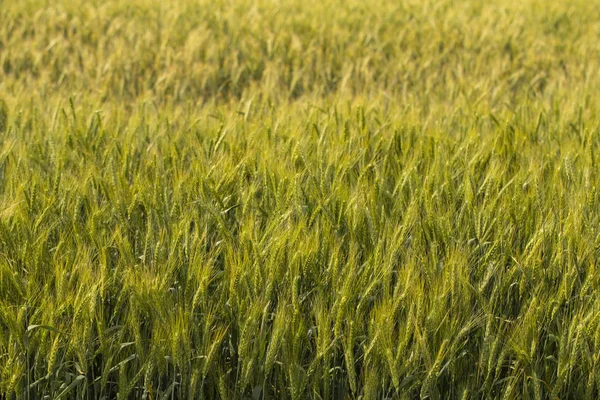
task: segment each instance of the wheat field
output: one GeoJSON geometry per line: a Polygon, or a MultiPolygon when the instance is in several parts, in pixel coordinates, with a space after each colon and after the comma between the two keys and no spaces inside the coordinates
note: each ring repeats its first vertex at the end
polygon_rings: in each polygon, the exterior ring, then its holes
{"type": "Polygon", "coordinates": [[[129,0],[0,0],[0,398],[19,399],[590,399],[600,398],[600,40],[600,1],[504,0],[404,0],[395,2],[346,0],[129,0]]]}

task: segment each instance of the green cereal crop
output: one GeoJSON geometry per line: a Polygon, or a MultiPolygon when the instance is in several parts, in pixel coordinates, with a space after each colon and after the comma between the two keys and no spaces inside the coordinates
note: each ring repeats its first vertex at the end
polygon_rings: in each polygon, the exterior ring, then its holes
{"type": "Polygon", "coordinates": [[[0,0],[0,399],[196,399],[598,399],[600,389],[600,1],[496,0],[215,0],[104,0],[0,0]]]}

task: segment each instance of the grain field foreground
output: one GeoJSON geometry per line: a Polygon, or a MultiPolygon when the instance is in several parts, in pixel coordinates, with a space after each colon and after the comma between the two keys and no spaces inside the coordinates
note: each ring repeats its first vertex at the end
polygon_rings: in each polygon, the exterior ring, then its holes
{"type": "Polygon", "coordinates": [[[0,0],[0,398],[18,399],[598,399],[600,391],[600,1],[504,0],[365,0],[178,0],[84,1],[0,0]]]}

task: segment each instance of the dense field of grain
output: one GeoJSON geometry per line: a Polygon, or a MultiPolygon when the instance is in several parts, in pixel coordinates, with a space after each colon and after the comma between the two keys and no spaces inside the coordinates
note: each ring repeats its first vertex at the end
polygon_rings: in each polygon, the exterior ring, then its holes
{"type": "Polygon", "coordinates": [[[594,399],[600,396],[600,7],[599,1],[507,0],[347,0],[130,0],[0,0],[0,399],[101,399],[382,399],[594,399]]]}

